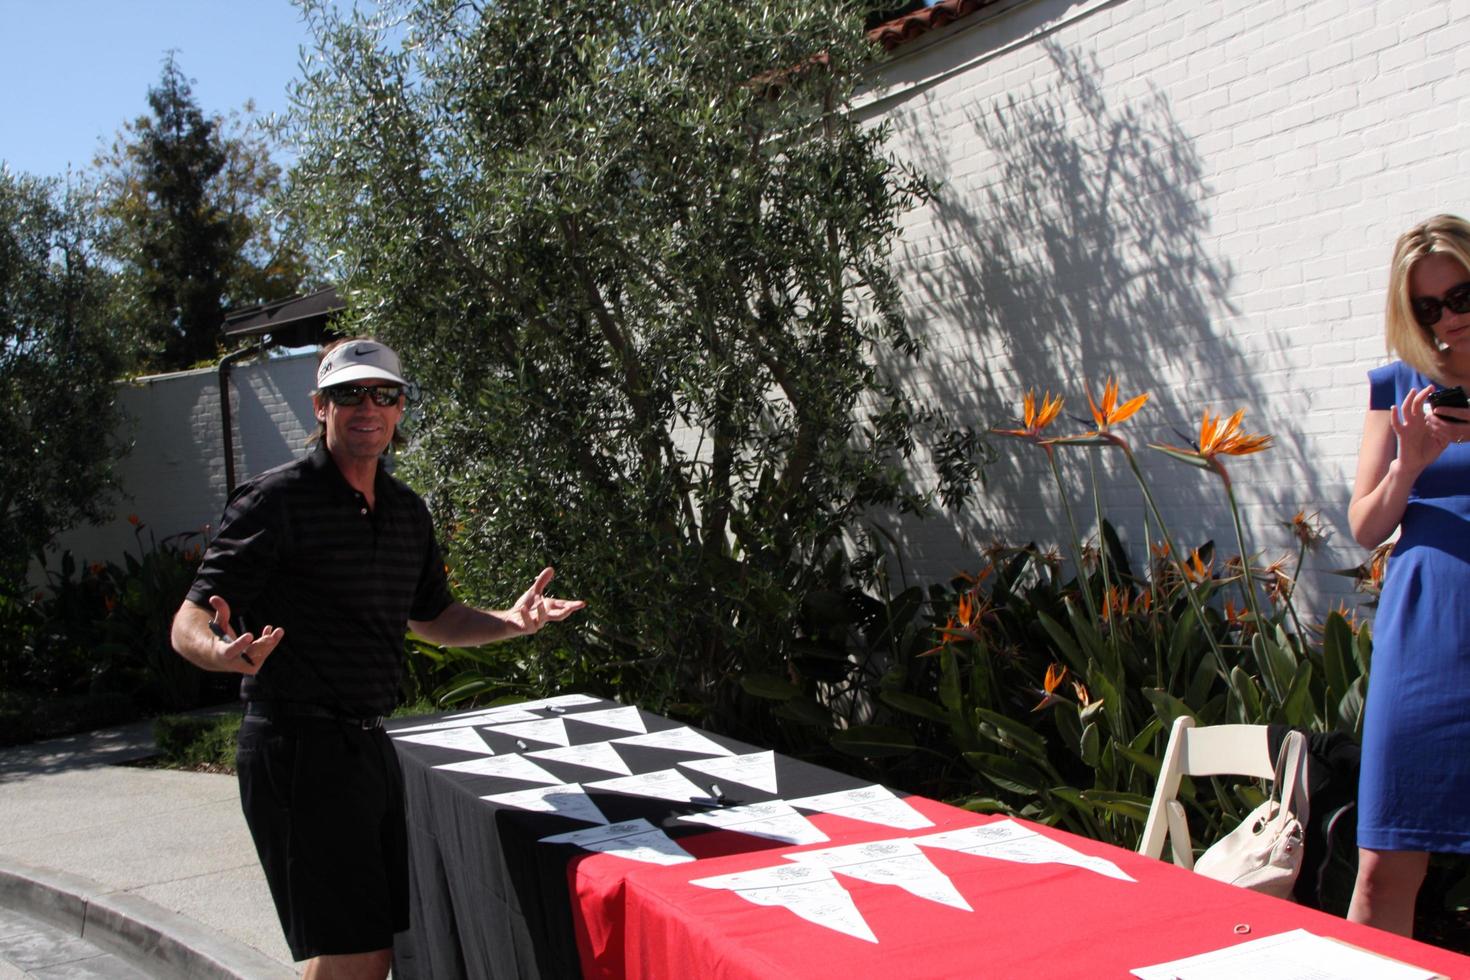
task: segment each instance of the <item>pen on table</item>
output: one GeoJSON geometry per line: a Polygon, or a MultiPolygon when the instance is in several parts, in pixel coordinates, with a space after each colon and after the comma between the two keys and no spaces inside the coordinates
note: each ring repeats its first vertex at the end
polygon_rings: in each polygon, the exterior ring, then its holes
{"type": "MultiPolygon", "coordinates": [[[[229,642],[230,638],[219,624],[212,619],[209,619],[208,626],[211,632],[218,638],[229,642]]],[[[246,663],[251,666],[255,665],[248,652],[241,653],[241,658],[246,663]]]]}

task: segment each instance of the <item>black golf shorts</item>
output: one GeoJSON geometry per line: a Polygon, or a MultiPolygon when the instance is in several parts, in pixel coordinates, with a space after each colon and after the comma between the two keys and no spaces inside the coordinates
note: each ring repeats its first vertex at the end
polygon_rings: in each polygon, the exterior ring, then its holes
{"type": "Polygon", "coordinates": [[[292,956],[299,961],[317,956],[368,952],[392,947],[394,933],[408,929],[408,869],[402,776],[392,744],[382,728],[366,730],[325,718],[245,716],[237,745],[237,768],[242,805],[292,956]]]}

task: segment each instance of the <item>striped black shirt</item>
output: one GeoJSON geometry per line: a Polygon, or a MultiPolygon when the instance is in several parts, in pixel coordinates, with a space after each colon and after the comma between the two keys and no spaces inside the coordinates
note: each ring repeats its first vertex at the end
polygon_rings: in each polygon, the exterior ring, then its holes
{"type": "Polygon", "coordinates": [[[413,491],[378,467],[373,507],[348,483],[321,444],[310,455],[264,473],[239,487],[229,501],[218,533],[210,543],[187,598],[208,609],[208,598],[218,593],[229,602],[237,632],[280,626],[286,634],[257,675],[243,680],[242,695],[247,699],[311,704],[354,716],[386,715],[398,703],[407,620],[434,620],[451,602],[444,566],[426,506],[413,491]]]}

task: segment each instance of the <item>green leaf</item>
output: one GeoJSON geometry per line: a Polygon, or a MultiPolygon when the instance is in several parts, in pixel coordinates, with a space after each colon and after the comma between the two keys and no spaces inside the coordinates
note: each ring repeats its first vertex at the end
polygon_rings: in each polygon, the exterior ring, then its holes
{"type": "Polygon", "coordinates": [[[1089,675],[1086,682],[1091,691],[1095,703],[1100,701],[1103,712],[1108,721],[1111,734],[1120,739],[1127,737],[1126,705],[1122,696],[1105,673],[1099,671],[1089,675]]]}
{"type": "Polygon", "coordinates": [[[1192,606],[1187,605],[1174,624],[1169,636],[1169,644],[1167,658],[1171,678],[1179,672],[1180,665],[1195,646],[1203,640],[1198,619],[1192,606]]]}
{"type": "Polygon", "coordinates": [[[1196,454],[1159,444],[1148,444],[1149,448],[1159,452],[1172,459],[1200,469],[1212,469],[1209,461],[1196,454]]]}
{"type": "Polygon", "coordinates": [[[1162,759],[1147,752],[1141,751],[1120,743],[1114,743],[1114,749],[1115,753],[1141,770],[1150,777],[1150,781],[1156,781],[1161,769],[1162,759]]]}
{"type": "Polygon", "coordinates": [[[1238,709],[1236,721],[1240,723],[1253,724],[1262,723],[1264,719],[1260,695],[1250,677],[1238,664],[1230,672],[1230,687],[1238,709]]]}
{"type": "Polygon", "coordinates": [[[1010,807],[1001,801],[987,797],[971,797],[958,804],[960,808],[973,812],[988,813],[1008,813],[1012,812],[1010,807]]]}
{"type": "Polygon", "coordinates": [[[1038,792],[1046,783],[1041,773],[1029,764],[1012,757],[980,752],[965,752],[962,757],[980,774],[1003,789],[1025,794],[1038,792]]]}
{"type": "Polygon", "coordinates": [[[1338,714],[1340,726],[1361,738],[1363,713],[1365,702],[1367,678],[1360,676],[1353,681],[1347,692],[1338,703],[1338,714]]]}
{"type": "Polygon", "coordinates": [[[1087,798],[1085,792],[1073,786],[1052,786],[1048,791],[1051,796],[1063,800],[1080,810],[1086,812],[1090,812],[1095,809],[1095,804],[1087,798]]]}
{"type": "Polygon", "coordinates": [[[807,725],[825,728],[831,725],[833,719],[832,712],[806,697],[798,696],[780,703],[774,712],[776,716],[807,725]]]}
{"type": "Polygon", "coordinates": [[[1157,716],[1166,726],[1171,725],[1176,718],[1187,715],[1193,717],[1194,713],[1189,707],[1187,703],[1163,690],[1152,688],[1146,688],[1141,691],[1153,706],[1157,716]]]}
{"type": "Polygon", "coordinates": [[[1087,660],[1083,665],[1073,667],[1079,674],[1090,675],[1093,671],[1086,669],[1093,663],[1107,663],[1110,676],[1117,676],[1117,665],[1111,663],[1108,647],[1095,624],[1077,609],[1075,604],[1069,599],[1066,603],[1066,610],[1073,633],[1085,653],[1087,660]]]}
{"type": "Polygon", "coordinates": [[[1184,699],[1186,704],[1195,705],[1200,705],[1204,703],[1211,689],[1216,683],[1219,678],[1212,656],[1205,656],[1199,661],[1193,678],[1190,683],[1184,699]]]}
{"type": "Polygon", "coordinates": [[[1080,675],[1086,675],[1087,661],[1080,651],[1075,641],[1059,623],[1046,613],[1037,611],[1037,618],[1057,649],[1061,652],[1071,668],[1080,675]]]}
{"type": "Polygon", "coordinates": [[[1359,630],[1354,648],[1355,656],[1361,676],[1366,676],[1370,674],[1372,651],[1372,628],[1370,624],[1364,624],[1359,630]]]}
{"type": "Polygon", "coordinates": [[[1349,660],[1352,655],[1353,638],[1350,626],[1339,612],[1334,611],[1327,617],[1321,649],[1329,704],[1332,708],[1329,725],[1336,724],[1336,704],[1347,691],[1351,680],[1348,667],[1349,660]]]}
{"type": "Polygon", "coordinates": [[[1004,747],[1017,749],[1035,758],[1045,759],[1045,739],[1024,724],[1005,715],[983,708],[976,708],[975,715],[984,722],[980,731],[1004,747]]]}
{"type": "Polygon", "coordinates": [[[749,695],[767,700],[786,701],[801,694],[800,688],[784,678],[766,674],[743,674],[740,678],[740,686],[749,695]]]}
{"type": "Polygon", "coordinates": [[[1116,445],[1113,439],[1103,436],[1076,435],[1050,440],[1048,444],[1059,448],[1072,447],[1111,446],[1116,445]]]}
{"type": "Polygon", "coordinates": [[[1271,699],[1279,705],[1284,698],[1287,686],[1295,672],[1295,662],[1286,663],[1283,653],[1274,641],[1267,638],[1264,634],[1257,633],[1251,637],[1251,646],[1258,668],[1258,675],[1271,699]]]}
{"type": "Polygon", "coordinates": [[[1083,726],[1080,743],[1080,754],[1083,761],[1094,768],[1098,766],[1100,758],[1100,734],[1097,724],[1090,723],[1083,726]]]}
{"type": "Polygon", "coordinates": [[[1081,756],[1081,740],[1082,728],[1079,709],[1072,702],[1064,700],[1052,706],[1052,717],[1063,743],[1075,755],[1081,756]]]}
{"type": "Polygon", "coordinates": [[[458,684],[452,684],[436,693],[435,700],[441,705],[451,705],[494,689],[497,685],[482,678],[477,678],[458,684]]]}
{"type": "Polygon", "coordinates": [[[881,691],[879,697],[882,702],[896,709],[912,715],[942,724],[948,720],[949,715],[943,708],[924,698],[904,692],[888,691],[881,691]]]}
{"type": "Polygon", "coordinates": [[[1141,794],[1101,790],[1084,790],[1082,796],[1088,802],[1140,824],[1146,822],[1152,799],[1141,794]]]}
{"type": "Polygon", "coordinates": [[[953,714],[961,714],[963,709],[963,699],[957,659],[953,649],[946,646],[939,655],[941,659],[941,669],[938,692],[942,706],[953,714]]]}
{"type": "Polygon", "coordinates": [[[1313,674],[1312,663],[1304,658],[1300,663],[1283,700],[1280,712],[1280,719],[1286,724],[1302,727],[1315,727],[1315,720],[1312,703],[1311,682],[1313,674]]]}
{"type": "Polygon", "coordinates": [[[906,730],[891,726],[863,725],[836,732],[831,736],[830,741],[833,747],[846,754],[864,758],[880,758],[907,755],[915,749],[913,734],[906,730]]]}

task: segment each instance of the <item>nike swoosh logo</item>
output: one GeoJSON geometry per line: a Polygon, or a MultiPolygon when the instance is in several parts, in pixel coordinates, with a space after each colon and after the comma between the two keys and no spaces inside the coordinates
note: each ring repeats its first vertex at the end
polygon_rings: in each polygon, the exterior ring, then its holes
{"type": "Polygon", "coordinates": [[[353,350],[353,354],[360,357],[369,354],[376,352],[379,348],[371,346],[356,345],[353,350]]]}

